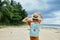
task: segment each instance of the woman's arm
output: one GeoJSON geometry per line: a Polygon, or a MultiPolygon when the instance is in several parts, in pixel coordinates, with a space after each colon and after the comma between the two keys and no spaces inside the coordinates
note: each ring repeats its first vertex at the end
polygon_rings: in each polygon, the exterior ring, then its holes
{"type": "Polygon", "coordinates": [[[28,19],[32,16],[29,16],[25,18],[21,21],[28,23],[26,24],[30,25],[32,21],[28,19]]]}
{"type": "Polygon", "coordinates": [[[27,19],[27,17],[23,19],[22,22],[27,22],[28,17],[27,19]]]}
{"type": "Polygon", "coordinates": [[[41,21],[43,21],[44,17],[40,14],[38,15],[40,16],[38,22],[40,25],[41,21]]]}
{"type": "Polygon", "coordinates": [[[44,18],[43,15],[39,14],[41,19],[42,22],[44,18]]]}

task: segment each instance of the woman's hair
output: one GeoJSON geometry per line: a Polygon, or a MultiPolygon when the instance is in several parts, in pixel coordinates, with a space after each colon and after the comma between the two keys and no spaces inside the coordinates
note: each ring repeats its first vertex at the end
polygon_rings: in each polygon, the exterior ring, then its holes
{"type": "Polygon", "coordinates": [[[37,22],[38,22],[38,19],[33,19],[33,23],[34,21],[37,22]]]}

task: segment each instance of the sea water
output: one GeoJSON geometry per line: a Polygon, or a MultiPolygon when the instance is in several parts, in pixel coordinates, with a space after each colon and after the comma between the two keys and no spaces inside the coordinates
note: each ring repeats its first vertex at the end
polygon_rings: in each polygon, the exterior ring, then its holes
{"type": "Polygon", "coordinates": [[[60,28],[60,25],[56,24],[39,24],[46,27],[58,28],[60,28]]]}

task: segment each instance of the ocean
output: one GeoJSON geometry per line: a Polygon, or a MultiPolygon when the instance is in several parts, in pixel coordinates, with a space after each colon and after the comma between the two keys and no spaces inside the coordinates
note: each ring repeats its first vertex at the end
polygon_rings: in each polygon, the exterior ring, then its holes
{"type": "Polygon", "coordinates": [[[60,25],[58,24],[39,24],[46,27],[58,28],[60,28],[60,25]]]}

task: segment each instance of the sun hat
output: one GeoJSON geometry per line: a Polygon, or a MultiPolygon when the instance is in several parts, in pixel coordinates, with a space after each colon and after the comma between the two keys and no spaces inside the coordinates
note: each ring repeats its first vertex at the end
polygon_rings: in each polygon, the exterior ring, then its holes
{"type": "Polygon", "coordinates": [[[31,16],[33,16],[32,19],[39,19],[39,14],[37,13],[35,13],[31,16]]]}
{"type": "Polygon", "coordinates": [[[33,14],[32,15],[32,19],[44,20],[42,18],[42,15],[40,13],[36,12],[33,14]]]}

